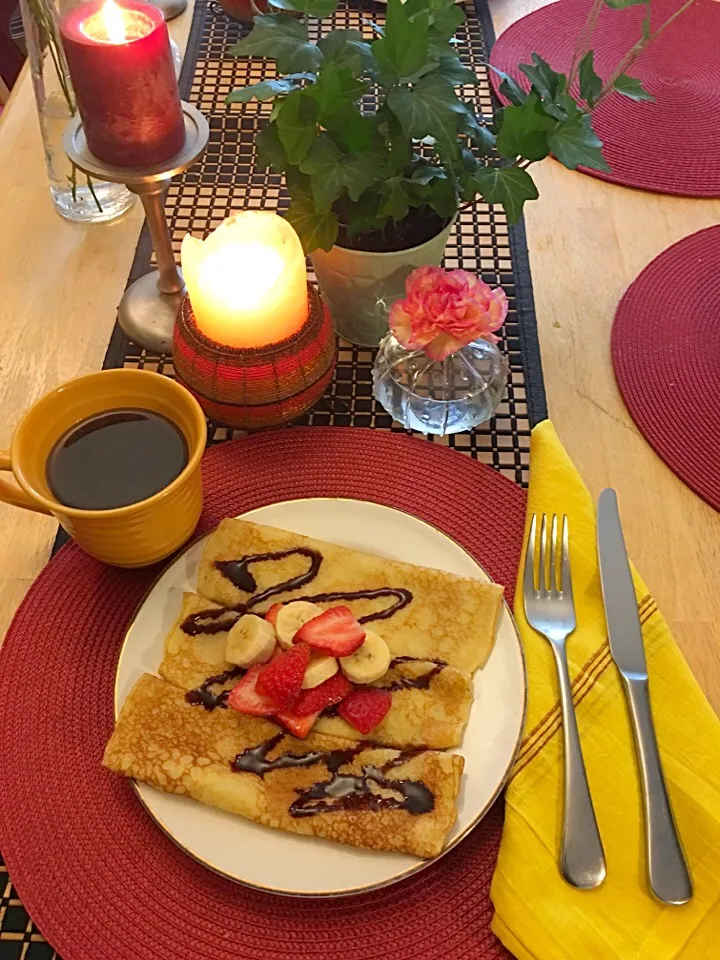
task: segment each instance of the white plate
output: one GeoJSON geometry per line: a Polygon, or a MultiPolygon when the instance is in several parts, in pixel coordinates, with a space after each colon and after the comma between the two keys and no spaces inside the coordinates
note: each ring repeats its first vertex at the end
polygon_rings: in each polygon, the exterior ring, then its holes
{"type": "MultiPolygon", "coordinates": [[[[210,868],[234,880],[272,892],[295,895],[328,896],[360,892],[395,882],[429,863],[407,855],[360,850],[316,838],[297,836],[262,826],[186,798],[166,794],[143,784],[136,784],[138,794],[153,819],[185,851],[210,868]]],[[[485,814],[505,782],[518,747],[525,710],[526,682],[522,649],[512,617],[505,606],[499,626],[495,647],[484,669],[475,673],[474,700],[460,753],[465,757],[465,771],[458,801],[458,817],[444,853],[460,840],[485,814]]],[[[244,518],[396,560],[411,562],[478,579],[489,579],[468,553],[439,530],[412,516],[384,506],[355,500],[309,499],[272,504],[244,514],[244,518]]],[[[205,538],[191,546],[160,577],[140,607],[129,630],[119,659],[115,695],[116,716],[135,681],[145,672],[156,672],[162,656],[164,638],[179,614],[182,591],[196,589],[196,574],[205,538]]]]}

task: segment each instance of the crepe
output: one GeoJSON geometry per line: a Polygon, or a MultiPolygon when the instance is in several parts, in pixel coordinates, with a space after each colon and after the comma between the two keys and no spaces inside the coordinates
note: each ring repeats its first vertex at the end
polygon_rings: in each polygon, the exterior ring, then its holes
{"type": "Polygon", "coordinates": [[[324,608],[341,603],[349,605],[358,619],[387,610],[409,593],[409,601],[386,619],[372,619],[372,629],[381,632],[394,656],[407,655],[415,658],[438,659],[469,673],[484,665],[492,648],[503,589],[498,585],[370,555],[279,529],[227,518],[208,539],[199,567],[198,592],[223,606],[237,604],[254,597],[253,612],[264,612],[272,603],[307,598],[324,608]],[[315,600],[317,594],[377,591],[386,591],[374,599],[337,597],[330,601],[315,600]],[[320,561],[316,576],[300,585],[274,593],[272,588],[308,574],[315,556],[320,561]],[[226,567],[223,573],[217,562],[239,561],[259,555],[280,553],[291,551],[290,555],[226,567]],[[228,576],[229,569],[246,589],[241,589],[228,576]]]}
{"type": "MultiPolygon", "coordinates": [[[[447,666],[439,668],[431,662],[421,660],[399,664],[373,686],[387,686],[402,679],[406,681],[433,673],[427,689],[406,688],[393,690],[390,710],[371,734],[373,742],[400,747],[426,746],[435,750],[460,745],[472,701],[472,679],[469,673],[447,666]]],[[[180,615],[166,638],[163,658],[159,668],[160,675],[184,691],[199,687],[211,677],[231,672],[233,665],[224,659],[227,631],[209,634],[188,635],[182,628],[183,621],[201,611],[219,608],[196,594],[185,593],[180,615]]],[[[314,727],[314,732],[333,735],[359,741],[364,737],[342,718],[321,716],[314,727]]],[[[239,676],[229,676],[227,680],[211,685],[214,693],[231,688],[238,680],[239,676]]],[[[375,629],[389,642],[392,621],[382,622],[375,629]]],[[[228,614],[228,629],[232,622],[232,614],[228,614]]]]}
{"type": "Polygon", "coordinates": [[[271,827],[370,849],[408,853],[425,858],[440,854],[456,816],[456,803],[464,761],[459,755],[425,751],[404,755],[395,750],[374,747],[312,733],[302,742],[282,732],[274,724],[225,709],[209,711],[187,702],[181,690],[147,673],[135,685],[124,704],[114,732],[106,748],[103,763],[109,769],[144,782],[169,793],[183,795],[271,827]],[[293,757],[303,758],[302,765],[293,764],[293,757]]]}

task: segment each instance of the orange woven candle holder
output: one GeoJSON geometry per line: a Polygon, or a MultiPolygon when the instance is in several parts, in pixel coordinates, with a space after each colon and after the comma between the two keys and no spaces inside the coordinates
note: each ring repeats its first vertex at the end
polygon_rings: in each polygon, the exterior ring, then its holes
{"type": "Polygon", "coordinates": [[[178,380],[195,396],[206,413],[212,420],[233,428],[252,430],[281,425],[307,412],[323,395],[332,377],[336,355],[336,337],[328,309],[313,286],[308,284],[308,319],[297,333],[275,344],[253,348],[233,348],[213,341],[200,331],[196,323],[189,297],[184,297],[174,331],[173,344],[173,363],[178,380]]]}

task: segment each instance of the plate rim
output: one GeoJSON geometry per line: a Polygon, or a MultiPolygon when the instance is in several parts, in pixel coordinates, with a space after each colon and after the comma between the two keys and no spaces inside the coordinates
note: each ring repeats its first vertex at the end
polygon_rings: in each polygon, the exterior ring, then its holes
{"type": "MultiPolygon", "coordinates": [[[[179,841],[159,816],[150,808],[142,795],[138,781],[130,777],[129,783],[143,808],[153,821],[178,849],[215,874],[237,884],[260,892],[282,897],[296,897],[309,900],[356,896],[385,888],[416,874],[436,863],[452,850],[474,830],[495,803],[508,781],[522,742],[527,712],[528,693],[527,664],[521,636],[512,611],[503,595],[504,611],[511,623],[517,640],[522,669],[523,699],[518,736],[506,768],[493,794],[468,825],[444,847],[437,856],[422,860],[384,880],[348,889],[324,891],[299,891],[283,890],[233,876],[209,862],[179,841]]],[[[114,723],[117,723],[122,705],[119,701],[118,689],[122,664],[127,652],[129,636],[144,605],[162,577],[194,547],[211,536],[218,529],[219,523],[205,533],[190,540],[154,578],[136,606],[127,625],[118,656],[113,693],[113,705],[114,723]]],[[[339,502],[369,504],[399,513],[428,527],[460,549],[477,565],[490,583],[495,583],[482,564],[451,536],[435,524],[417,516],[409,511],[375,501],[349,497],[318,496],[314,497],[298,497],[275,501],[255,507],[233,517],[241,520],[249,513],[279,504],[334,501],[339,502]]]]}

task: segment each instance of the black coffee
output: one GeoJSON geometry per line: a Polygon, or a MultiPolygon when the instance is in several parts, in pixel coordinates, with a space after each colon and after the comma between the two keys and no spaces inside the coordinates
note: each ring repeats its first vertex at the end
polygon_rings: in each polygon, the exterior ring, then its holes
{"type": "Polygon", "coordinates": [[[54,497],[67,506],[91,510],[113,509],[141,501],[161,491],[181,473],[188,461],[187,443],[181,430],[164,416],[147,410],[129,408],[108,411],[84,420],[69,431],[56,443],[48,459],[46,470],[47,480],[54,497]]]}

